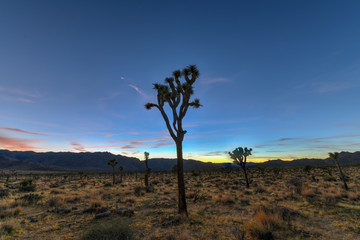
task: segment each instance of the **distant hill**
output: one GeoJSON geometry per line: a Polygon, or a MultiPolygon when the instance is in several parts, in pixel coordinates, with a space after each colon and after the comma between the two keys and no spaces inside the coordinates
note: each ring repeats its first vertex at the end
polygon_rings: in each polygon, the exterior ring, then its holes
{"type": "MultiPolygon", "coordinates": [[[[82,153],[62,152],[52,152],[38,153],[30,151],[18,151],[0,150],[0,169],[35,170],[51,170],[88,171],[110,171],[111,169],[107,164],[108,160],[116,158],[120,165],[123,166],[125,171],[145,171],[145,163],[136,158],[123,156],[124,155],[117,155],[107,152],[86,152],[82,153]]],[[[290,161],[276,160],[271,160],[261,163],[248,162],[247,167],[278,167],[314,165],[323,165],[334,164],[332,159],[328,158],[324,159],[308,159],[298,159],[290,161]]],[[[219,164],[211,163],[207,163],[195,160],[184,160],[184,171],[197,170],[212,170],[222,168],[236,168],[237,166],[231,163],[223,163],[219,164]]],[[[154,171],[170,171],[176,163],[176,159],[153,158],[149,160],[149,167],[154,171]]],[[[348,152],[341,152],[339,155],[340,164],[360,164],[360,151],[352,153],[348,152]]]]}
{"type": "MultiPolygon", "coordinates": [[[[145,164],[137,158],[122,156],[124,155],[117,155],[107,152],[86,152],[82,153],[62,152],[52,152],[38,153],[30,151],[18,151],[0,150],[0,157],[2,157],[2,163],[0,160],[0,169],[11,169],[36,170],[65,170],[88,171],[108,171],[111,169],[107,164],[108,160],[116,158],[119,163],[123,167],[125,171],[145,171],[145,164]]],[[[154,171],[170,171],[176,163],[176,159],[169,159],[155,158],[149,160],[149,167],[154,171]]],[[[185,171],[194,170],[209,170],[219,168],[221,167],[216,164],[203,162],[194,160],[184,160],[184,167],[185,171]]]]}
{"type": "MultiPolygon", "coordinates": [[[[254,166],[261,167],[274,167],[297,166],[314,165],[312,166],[319,165],[330,165],[334,164],[334,162],[331,158],[321,159],[311,159],[306,158],[302,159],[297,159],[290,161],[284,161],[279,159],[277,160],[270,160],[262,163],[258,163],[254,166]]],[[[360,164],[360,151],[358,151],[353,153],[347,152],[341,152],[339,155],[339,163],[342,164],[360,164]]]]}
{"type": "Polygon", "coordinates": [[[18,160],[11,159],[6,157],[0,156],[0,169],[7,169],[26,170],[36,170],[40,171],[41,170],[62,170],[61,168],[47,165],[42,164],[34,163],[18,160]]]}

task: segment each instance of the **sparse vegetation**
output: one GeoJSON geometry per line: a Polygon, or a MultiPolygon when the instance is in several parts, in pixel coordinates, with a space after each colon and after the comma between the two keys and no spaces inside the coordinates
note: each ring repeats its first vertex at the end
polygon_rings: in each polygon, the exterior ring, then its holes
{"type": "Polygon", "coordinates": [[[109,160],[107,164],[112,167],[113,171],[113,185],[115,185],[115,168],[118,163],[116,160],[117,159],[112,159],[110,160],[109,160]]]}
{"type": "Polygon", "coordinates": [[[37,174],[37,186],[33,193],[22,192],[16,187],[26,179],[31,179],[35,177],[18,172],[18,180],[11,178],[8,184],[9,188],[5,188],[5,181],[0,182],[0,188],[8,190],[8,195],[0,200],[0,223],[2,234],[8,239],[57,239],[76,239],[80,237],[98,239],[99,235],[123,234],[122,227],[113,226],[124,223],[124,229],[130,224],[131,239],[243,239],[278,239],[282,240],[295,239],[355,239],[358,234],[358,225],[360,193],[359,166],[343,166],[349,176],[347,182],[350,190],[344,190],[341,180],[327,181],[328,173],[325,169],[312,166],[312,172],[319,181],[315,182],[300,168],[276,168],[276,172],[282,178],[275,178],[273,168],[264,168],[263,172],[256,168],[246,168],[252,179],[252,189],[239,187],[244,180],[236,170],[224,170],[204,172],[184,172],[184,178],[188,189],[186,197],[190,213],[188,218],[184,218],[175,211],[177,203],[176,192],[176,176],[170,172],[153,172],[149,186],[157,187],[150,192],[145,186],[143,178],[136,178],[136,173],[126,172],[126,181],[119,186],[110,184],[104,189],[104,185],[112,177],[112,173],[83,173],[81,179],[79,174],[65,174],[69,177],[64,183],[64,173],[37,174]],[[85,174],[87,184],[83,185],[85,174]]]}

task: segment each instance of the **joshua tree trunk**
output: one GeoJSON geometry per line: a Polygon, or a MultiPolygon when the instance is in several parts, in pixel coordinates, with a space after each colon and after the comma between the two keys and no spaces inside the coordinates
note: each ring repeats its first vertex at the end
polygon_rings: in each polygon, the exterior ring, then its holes
{"type": "Polygon", "coordinates": [[[186,201],[185,188],[184,178],[183,165],[183,156],[182,145],[182,141],[178,140],[176,143],[177,155],[177,167],[178,187],[178,213],[187,217],[188,216],[187,209],[186,201]]]}
{"type": "Polygon", "coordinates": [[[115,167],[113,167],[113,186],[115,183],[115,167]]]}
{"type": "Polygon", "coordinates": [[[347,191],[349,189],[347,185],[345,177],[339,164],[338,160],[335,161],[340,174],[341,180],[343,181],[344,187],[347,191]]]}
{"type": "Polygon", "coordinates": [[[146,170],[145,174],[144,183],[145,181],[145,185],[147,188],[149,184],[148,181],[148,170],[146,170]]]}
{"type": "Polygon", "coordinates": [[[242,168],[244,172],[246,183],[246,187],[249,188],[249,183],[247,175],[247,172],[245,166],[242,167],[242,168]]]}

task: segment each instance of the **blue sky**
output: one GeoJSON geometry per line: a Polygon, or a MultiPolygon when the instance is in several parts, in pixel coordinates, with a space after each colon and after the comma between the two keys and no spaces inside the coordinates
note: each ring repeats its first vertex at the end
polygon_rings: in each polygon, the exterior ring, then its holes
{"type": "Polygon", "coordinates": [[[143,104],[156,100],[152,83],[161,82],[175,70],[195,63],[202,74],[195,85],[195,97],[200,98],[203,108],[190,110],[184,120],[187,132],[184,143],[184,157],[208,161],[230,161],[226,153],[240,146],[253,148],[253,161],[282,158],[287,159],[306,157],[326,157],[329,151],[355,151],[360,149],[360,30],[360,1],[120,1],[0,1],[0,148],[14,150],[57,151],[105,151],[143,158],[143,151],[150,152],[150,157],[176,157],[175,148],[159,112],[155,109],[147,111],[143,104]]]}

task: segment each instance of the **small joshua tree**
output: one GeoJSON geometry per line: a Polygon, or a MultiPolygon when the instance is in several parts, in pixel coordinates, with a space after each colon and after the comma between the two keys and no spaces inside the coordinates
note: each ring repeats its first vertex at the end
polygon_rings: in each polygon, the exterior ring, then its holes
{"type": "Polygon", "coordinates": [[[242,169],[243,169],[246,182],[246,187],[249,188],[249,182],[246,169],[246,164],[247,158],[250,154],[251,155],[252,150],[251,148],[249,149],[245,147],[244,149],[241,147],[239,147],[237,148],[231,152],[229,152],[230,157],[234,160],[234,164],[240,165],[242,169]]]}
{"type": "Polygon", "coordinates": [[[156,108],[160,111],[169,132],[176,145],[177,155],[177,168],[178,190],[178,213],[186,217],[188,217],[186,201],[184,176],[183,165],[183,153],[182,144],[186,132],[183,128],[182,123],[189,107],[200,108],[200,99],[195,99],[191,102],[190,99],[193,94],[193,85],[199,76],[199,71],[195,65],[190,65],[181,71],[177,70],[173,72],[173,76],[165,79],[166,84],[154,84],[154,88],[157,92],[157,104],[151,103],[145,104],[146,109],[156,108]],[[171,123],[164,107],[165,103],[168,104],[171,110],[172,124],[171,123]],[[184,77],[185,81],[184,83],[179,82],[181,77],[184,77]]]}
{"type": "Polygon", "coordinates": [[[144,152],[145,160],[145,164],[146,168],[144,180],[146,188],[147,187],[149,186],[149,177],[151,170],[148,166],[149,154],[148,152],[144,152]]]}
{"type": "Polygon", "coordinates": [[[122,183],[123,171],[123,166],[119,166],[120,182],[121,183],[122,183]]]}
{"type": "Polygon", "coordinates": [[[329,156],[329,157],[333,159],[336,164],[340,174],[340,177],[343,182],[344,186],[345,189],[348,190],[348,188],[345,177],[343,173],[340,165],[338,160],[339,158],[339,153],[337,152],[331,153],[330,151],[329,156]]]}
{"type": "Polygon", "coordinates": [[[119,163],[115,160],[117,159],[114,159],[110,160],[106,163],[113,168],[113,186],[115,183],[115,166],[119,163]]]}

